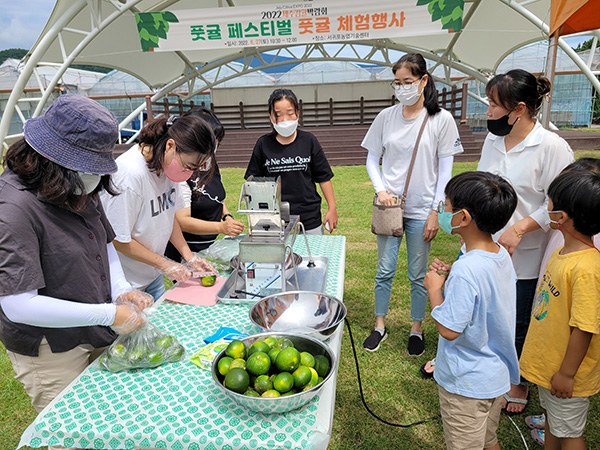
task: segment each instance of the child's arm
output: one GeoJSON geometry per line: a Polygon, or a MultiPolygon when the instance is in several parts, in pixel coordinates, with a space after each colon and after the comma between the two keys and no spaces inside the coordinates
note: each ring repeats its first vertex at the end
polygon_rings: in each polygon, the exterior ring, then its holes
{"type": "MultiPolygon", "coordinates": [[[[431,270],[426,274],[424,281],[424,286],[428,291],[432,310],[443,303],[444,299],[442,294],[442,290],[447,274],[439,274],[438,270],[445,270],[445,268],[441,269],[437,269],[442,262],[436,259],[430,267],[431,270]]],[[[461,334],[449,329],[438,322],[434,319],[437,329],[441,336],[450,341],[455,339],[461,334]]]]}
{"type": "Polygon", "coordinates": [[[333,186],[331,180],[319,183],[322,192],[327,202],[328,206],[328,210],[325,216],[324,223],[325,224],[329,223],[330,232],[337,228],[338,218],[337,208],[334,193],[333,186]]]}
{"type": "Polygon", "coordinates": [[[572,398],[574,383],[574,378],[578,370],[580,365],[586,354],[592,337],[592,333],[586,332],[577,328],[573,328],[570,336],[566,352],[559,371],[554,374],[551,379],[551,394],[559,398],[572,398]]]}

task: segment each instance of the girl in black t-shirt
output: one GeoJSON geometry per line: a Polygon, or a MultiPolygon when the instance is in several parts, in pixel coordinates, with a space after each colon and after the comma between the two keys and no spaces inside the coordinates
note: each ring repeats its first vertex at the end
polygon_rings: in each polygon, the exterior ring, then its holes
{"type": "Polygon", "coordinates": [[[310,133],[297,129],[299,109],[298,101],[294,93],[287,89],[277,89],[271,95],[268,103],[269,115],[274,131],[259,138],[255,146],[245,174],[247,180],[250,176],[265,177],[281,177],[282,201],[289,202],[291,215],[298,215],[308,234],[323,234],[323,224],[331,233],[337,226],[338,216],[332,182],[333,173],[322,148],[315,136],[310,133]],[[321,215],[321,198],[316,189],[318,182],[329,207],[323,221],[321,215]]]}

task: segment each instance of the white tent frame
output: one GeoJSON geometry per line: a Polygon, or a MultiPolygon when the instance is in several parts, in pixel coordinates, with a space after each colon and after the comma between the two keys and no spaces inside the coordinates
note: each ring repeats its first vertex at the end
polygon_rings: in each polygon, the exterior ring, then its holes
{"type": "MultiPolygon", "coordinates": [[[[33,50],[23,61],[20,75],[8,100],[0,125],[0,140],[6,149],[7,142],[23,135],[7,135],[15,111],[23,121],[24,116],[18,104],[22,102],[38,102],[32,117],[39,116],[65,72],[87,46],[107,27],[122,15],[132,12],[139,12],[136,6],[143,0],[72,0],[68,8],[40,37],[33,50]],[[32,76],[37,77],[37,67],[55,63],[43,62],[44,53],[58,39],[62,55],[62,62],[57,73],[45,89],[40,83],[41,96],[32,98],[23,96],[24,87],[32,76]],[[67,27],[71,21],[87,7],[89,11],[89,29],[85,30],[67,27]],[[81,36],[78,44],[68,53],[63,40],[66,33],[81,36]],[[102,2],[109,3],[116,9],[102,18],[102,2]]],[[[249,48],[198,68],[181,52],[175,52],[187,69],[187,73],[164,83],[154,94],[150,100],[156,101],[183,84],[188,83],[188,92],[185,99],[234,77],[280,65],[289,64],[290,60],[277,61],[277,57],[268,63],[261,56],[261,52],[276,52],[277,56],[285,52],[294,58],[294,62],[338,60],[377,64],[390,66],[394,63],[389,58],[389,51],[418,52],[428,59],[435,62],[435,66],[444,65],[445,77],[436,79],[451,86],[450,71],[455,69],[485,84],[492,74],[478,70],[457,60],[453,52],[454,45],[459,41],[461,34],[456,32],[448,46],[438,53],[414,46],[395,43],[390,40],[356,41],[344,43],[340,49],[331,55],[322,44],[299,46],[282,46],[249,48]],[[244,61],[244,69],[233,75],[221,77],[219,69],[214,81],[210,82],[202,76],[208,71],[226,66],[231,62],[240,59],[244,61]],[[372,46],[367,56],[361,56],[357,46],[372,46]],[[340,56],[341,49],[351,48],[356,57],[340,56]],[[263,61],[260,67],[251,67],[249,63],[256,59],[263,61]]],[[[498,0],[532,23],[544,36],[548,36],[549,25],[524,7],[528,4],[540,0],[498,0]]],[[[591,58],[586,63],[576,54],[562,38],[557,42],[600,93],[600,82],[596,77],[600,72],[591,70],[591,58]]],[[[463,19],[463,28],[467,25],[471,17],[482,4],[484,0],[465,0],[471,4],[463,19]]],[[[144,102],[119,124],[120,130],[124,129],[133,119],[145,110],[144,102]]],[[[165,10],[176,4],[179,0],[159,0],[149,11],[165,10]]],[[[507,50],[497,63],[514,50],[534,40],[529,40],[507,50]]],[[[471,93],[472,97],[487,103],[481,96],[471,93]]],[[[234,0],[225,0],[228,6],[235,6],[234,0]]],[[[594,44],[600,36],[600,30],[596,30],[594,44]]]]}

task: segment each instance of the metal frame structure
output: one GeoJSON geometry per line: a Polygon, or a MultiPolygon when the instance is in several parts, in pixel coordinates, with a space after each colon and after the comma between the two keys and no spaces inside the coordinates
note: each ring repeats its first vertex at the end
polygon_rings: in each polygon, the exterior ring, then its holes
{"type": "MultiPolygon", "coordinates": [[[[154,93],[151,100],[155,102],[179,86],[188,83],[188,94],[181,99],[187,99],[198,93],[235,77],[272,67],[288,64],[293,61],[278,59],[281,55],[291,56],[295,62],[341,60],[392,66],[390,51],[418,52],[435,63],[432,70],[441,65],[445,67],[444,76],[435,79],[449,85],[455,84],[450,78],[451,69],[455,69],[483,83],[487,82],[492,73],[480,71],[459,61],[453,53],[453,47],[460,40],[461,34],[456,32],[447,47],[437,52],[429,51],[419,47],[399,44],[390,40],[356,41],[344,43],[336,52],[330,52],[328,47],[322,44],[294,46],[252,47],[197,68],[182,52],[175,52],[187,69],[187,73],[167,82],[154,93]],[[235,74],[221,77],[219,69],[214,80],[205,79],[206,72],[226,66],[234,70],[235,74]],[[261,57],[261,52],[275,52],[275,57],[268,63],[261,57]],[[243,70],[239,71],[228,64],[243,59],[243,70]],[[350,49],[355,56],[350,57],[341,55],[342,50],[350,49]],[[252,68],[250,63],[256,60],[262,61],[262,65],[252,68]],[[371,48],[362,55],[365,45],[371,48]]],[[[26,120],[18,104],[24,102],[37,102],[33,118],[41,114],[52,93],[67,69],[100,32],[125,13],[140,12],[136,6],[143,0],[72,0],[66,12],[41,36],[33,50],[22,62],[21,73],[8,100],[0,125],[0,140],[6,149],[6,141],[22,135],[7,135],[14,112],[26,120]],[[38,77],[36,67],[57,63],[45,63],[43,59],[45,52],[58,39],[62,56],[60,68],[45,89],[40,82],[41,96],[32,98],[23,96],[24,88],[31,77],[38,77]],[[89,29],[74,29],[67,26],[71,20],[84,11],[87,6],[89,13],[89,29]],[[78,44],[69,52],[64,44],[64,38],[67,33],[72,40],[73,35],[80,37],[78,44]],[[101,4],[108,1],[115,9],[103,17],[101,4]]],[[[498,0],[534,24],[544,36],[548,35],[549,25],[526,9],[525,5],[540,0],[498,0]]],[[[591,58],[585,63],[562,38],[557,43],[582,71],[599,93],[600,83],[596,77],[600,72],[591,70],[591,58]]],[[[466,0],[471,6],[462,21],[466,26],[476,10],[482,6],[483,0],[466,0]]],[[[120,123],[120,130],[125,129],[130,122],[145,110],[145,101],[120,123]]],[[[157,0],[156,4],[147,11],[161,11],[175,4],[180,0],[157,0]]],[[[600,30],[595,30],[592,51],[596,48],[600,30]]],[[[470,92],[470,96],[487,104],[486,98],[470,92]]],[[[226,0],[227,6],[235,6],[234,0],[226,0]]],[[[505,56],[515,50],[518,46],[506,51],[505,56]]],[[[521,46],[534,41],[522,42],[521,46]]]]}

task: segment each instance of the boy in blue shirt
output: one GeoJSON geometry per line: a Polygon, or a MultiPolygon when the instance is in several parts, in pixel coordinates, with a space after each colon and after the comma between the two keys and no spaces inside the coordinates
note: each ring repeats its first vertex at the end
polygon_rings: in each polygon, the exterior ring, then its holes
{"type": "Polygon", "coordinates": [[[448,233],[461,235],[467,250],[453,265],[447,280],[446,275],[451,267],[436,259],[425,277],[424,284],[428,291],[434,320],[440,334],[434,376],[439,386],[439,395],[445,438],[448,449],[500,449],[496,435],[503,396],[510,388],[510,383],[519,384],[518,360],[514,344],[516,313],[516,275],[508,252],[492,240],[492,235],[507,223],[517,205],[517,197],[513,188],[505,179],[487,172],[466,172],[451,178],[445,189],[446,199],[438,208],[440,227],[448,233]]]}

